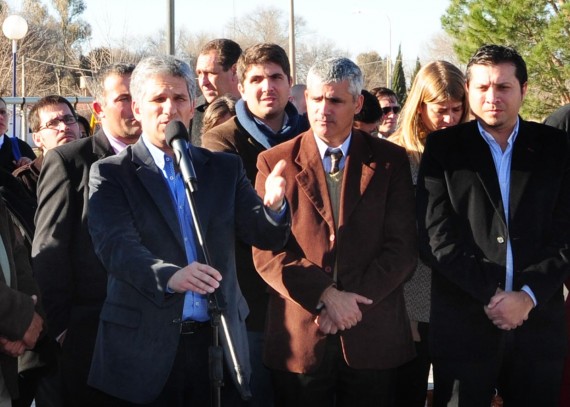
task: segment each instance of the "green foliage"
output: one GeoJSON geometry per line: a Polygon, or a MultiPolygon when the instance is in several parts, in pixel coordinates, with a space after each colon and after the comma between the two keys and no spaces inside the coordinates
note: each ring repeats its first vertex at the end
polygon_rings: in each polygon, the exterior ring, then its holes
{"type": "Polygon", "coordinates": [[[450,4],[441,20],[443,28],[455,41],[455,50],[462,62],[466,63],[476,50],[483,44],[492,43],[511,46],[517,49],[526,61],[529,74],[529,88],[522,113],[530,118],[540,119],[562,104],[570,103],[570,2],[566,0],[451,0],[450,4]]]}
{"type": "Polygon", "coordinates": [[[413,83],[416,77],[422,66],[421,65],[419,57],[417,57],[415,66],[411,76],[410,83],[410,88],[413,83]]]}
{"type": "Polygon", "coordinates": [[[376,51],[372,51],[359,54],[356,58],[356,63],[362,71],[364,78],[364,89],[370,90],[375,87],[382,86],[387,86],[386,79],[386,65],[387,61],[380,56],[376,51]]]}
{"type": "Polygon", "coordinates": [[[404,104],[407,97],[407,90],[405,76],[402,63],[402,57],[401,46],[399,46],[398,52],[394,68],[392,80],[392,89],[396,94],[400,105],[404,104]]]}

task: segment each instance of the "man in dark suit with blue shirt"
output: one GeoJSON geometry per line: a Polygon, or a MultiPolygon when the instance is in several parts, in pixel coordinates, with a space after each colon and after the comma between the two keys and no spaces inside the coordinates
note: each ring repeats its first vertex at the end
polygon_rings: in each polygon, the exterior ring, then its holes
{"type": "Polygon", "coordinates": [[[48,325],[48,333],[61,344],[61,397],[65,406],[99,407],[107,404],[105,395],[87,386],[87,378],[90,366],[101,307],[106,294],[107,275],[103,266],[95,254],[87,226],[89,169],[95,161],[118,153],[129,144],[136,142],[141,132],[140,126],[132,115],[129,89],[130,77],[134,68],[132,64],[116,63],[103,68],[96,75],[93,82],[94,110],[98,113],[101,127],[94,136],[53,148],[44,157],[37,187],[38,206],[35,216],[35,231],[32,247],[32,262],[34,274],[40,288],[48,325]]]}
{"type": "MultiPolygon", "coordinates": [[[[142,124],[143,133],[139,141],[119,155],[100,161],[93,166],[90,179],[89,226],[95,249],[109,275],[107,297],[102,310],[89,384],[118,399],[118,405],[187,406],[205,406],[210,404],[210,383],[208,379],[208,350],[211,334],[206,295],[219,288],[227,303],[225,315],[246,381],[250,372],[245,324],[248,308],[237,283],[234,246],[236,236],[253,245],[272,250],[283,247],[289,235],[289,218],[284,199],[283,163],[270,177],[264,199],[259,198],[247,178],[239,157],[188,146],[199,185],[194,193],[197,215],[211,259],[211,265],[206,264],[193,229],[191,211],[185,195],[183,180],[173,159],[175,153],[165,140],[165,127],[172,121],[190,123],[194,110],[195,82],[189,66],[173,57],[149,57],[138,63],[131,80],[134,115],[142,124]]],[[[238,381],[229,361],[228,343],[221,337],[229,367],[222,395],[222,406],[239,405],[231,378],[238,381]]]]}
{"type": "Polygon", "coordinates": [[[488,406],[497,388],[506,406],[557,406],[566,341],[562,284],[569,273],[570,209],[570,153],[567,135],[547,126],[523,120],[518,114],[527,90],[527,74],[525,62],[514,49],[496,45],[485,45],[478,50],[468,64],[466,77],[469,103],[476,120],[429,134],[420,168],[417,193],[421,250],[433,267],[430,339],[434,368],[435,393],[434,406],[446,406],[454,387],[458,392],[459,406],[488,406]]]}

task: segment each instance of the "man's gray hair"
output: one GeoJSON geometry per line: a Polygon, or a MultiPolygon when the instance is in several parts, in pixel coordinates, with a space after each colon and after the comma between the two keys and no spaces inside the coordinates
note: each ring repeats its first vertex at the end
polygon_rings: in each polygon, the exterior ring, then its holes
{"type": "Polygon", "coordinates": [[[134,101],[140,101],[144,95],[146,82],[151,77],[159,75],[166,75],[183,78],[185,80],[191,101],[195,100],[196,85],[194,75],[189,65],[185,62],[169,55],[162,56],[152,56],[142,59],[136,66],[131,77],[130,88],[131,96],[134,101]]]}
{"type": "Polygon", "coordinates": [[[363,86],[363,77],[362,72],[358,66],[348,58],[336,57],[316,62],[310,69],[307,76],[307,86],[309,87],[315,84],[328,84],[341,82],[347,79],[349,86],[349,91],[353,96],[354,99],[358,98],[361,94],[363,86]]]}

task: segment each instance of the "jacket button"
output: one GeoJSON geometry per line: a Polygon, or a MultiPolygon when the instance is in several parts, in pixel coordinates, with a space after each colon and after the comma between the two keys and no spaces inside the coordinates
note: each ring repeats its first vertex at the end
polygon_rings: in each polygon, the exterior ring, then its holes
{"type": "Polygon", "coordinates": [[[503,237],[502,236],[498,236],[497,238],[497,242],[500,244],[503,244],[505,241],[503,237]]]}
{"type": "Polygon", "coordinates": [[[335,236],[336,235],[332,234],[329,236],[329,239],[332,243],[335,239],[335,236]]]}
{"type": "Polygon", "coordinates": [[[326,273],[331,273],[332,269],[331,266],[326,266],[324,269],[326,273]]]}

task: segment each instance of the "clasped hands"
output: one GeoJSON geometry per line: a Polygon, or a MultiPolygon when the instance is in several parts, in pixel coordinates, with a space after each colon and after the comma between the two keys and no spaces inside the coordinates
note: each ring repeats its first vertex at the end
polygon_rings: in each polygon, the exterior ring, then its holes
{"type": "Polygon", "coordinates": [[[326,334],[335,334],[340,331],[346,330],[352,328],[360,322],[362,318],[362,313],[358,304],[372,304],[372,300],[355,293],[340,291],[331,286],[324,291],[321,297],[321,302],[325,305],[321,312],[314,321],[318,326],[320,331],[326,334]]]}
{"type": "Polygon", "coordinates": [[[524,291],[512,291],[508,292],[498,289],[491,299],[488,305],[484,306],[484,311],[493,324],[499,328],[505,330],[509,330],[514,329],[522,325],[528,318],[530,312],[534,306],[532,298],[524,291]]]}
{"type": "MultiPolygon", "coordinates": [[[[12,341],[4,337],[0,337],[0,352],[1,352],[10,356],[15,357],[21,356],[26,350],[34,348],[43,328],[43,318],[36,312],[34,312],[32,320],[23,337],[21,340],[12,341]]],[[[34,304],[38,301],[35,295],[31,297],[34,301],[34,304]]]]}

